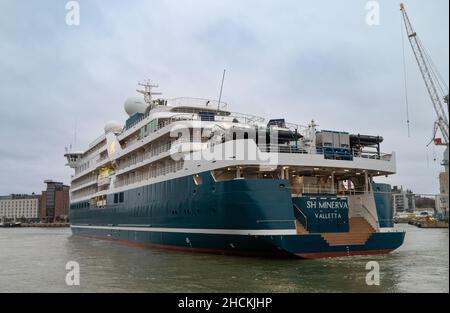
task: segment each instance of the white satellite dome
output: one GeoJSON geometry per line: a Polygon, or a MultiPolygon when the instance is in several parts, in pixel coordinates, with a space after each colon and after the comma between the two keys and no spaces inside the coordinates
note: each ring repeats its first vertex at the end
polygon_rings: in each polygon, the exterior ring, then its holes
{"type": "Polygon", "coordinates": [[[124,106],[126,112],[130,117],[137,113],[145,113],[146,109],[147,109],[147,105],[143,99],[141,98],[135,97],[131,97],[126,100],[124,106]]]}
{"type": "Polygon", "coordinates": [[[116,134],[121,132],[122,130],[122,125],[119,123],[114,121],[110,121],[108,122],[107,122],[104,128],[105,134],[112,132],[116,134]]]}

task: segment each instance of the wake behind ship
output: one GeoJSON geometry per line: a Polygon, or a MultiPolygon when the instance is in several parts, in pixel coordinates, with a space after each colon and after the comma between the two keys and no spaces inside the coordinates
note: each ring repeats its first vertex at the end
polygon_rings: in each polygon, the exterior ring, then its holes
{"type": "Polygon", "coordinates": [[[383,137],[317,129],[313,120],[308,126],[293,125],[282,119],[267,120],[260,117],[230,112],[225,103],[204,99],[182,98],[173,99],[153,98],[153,84],[144,83],[143,98],[129,98],[124,105],[129,116],[124,125],[112,122],[105,125],[105,133],[93,142],[84,152],[66,151],[69,166],[76,170],[72,177],[70,214],[71,228],[74,234],[166,249],[241,255],[312,258],[389,253],[402,245],[406,233],[394,230],[390,185],[375,182],[375,178],[395,174],[396,168],[395,153],[383,154],[380,149],[383,137]]]}

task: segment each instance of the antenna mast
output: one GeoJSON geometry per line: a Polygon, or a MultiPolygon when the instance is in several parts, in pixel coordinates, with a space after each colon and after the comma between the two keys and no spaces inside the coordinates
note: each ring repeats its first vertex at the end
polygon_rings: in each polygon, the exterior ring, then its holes
{"type": "Polygon", "coordinates": [[[159,85],[157,84],[152,83],[151,80],[148,79],[142,83],[138,81],[138,85],[144,87],[144,90],[137,89],[136,91],[144,95],[144,101],[151,106],[153,103],[152,95],[160,95],[163,93],[159,92],[154,92],[153,93],[152,88],[159,88],[159,85]]]}
{"type": "Polygon", "coordinates": [[[226,71],[224,68],[223,73],[221,85],[219,97],[217,110],[219,111],[220,109],[221,100],[223,88],[225,76],[226,71]]]}

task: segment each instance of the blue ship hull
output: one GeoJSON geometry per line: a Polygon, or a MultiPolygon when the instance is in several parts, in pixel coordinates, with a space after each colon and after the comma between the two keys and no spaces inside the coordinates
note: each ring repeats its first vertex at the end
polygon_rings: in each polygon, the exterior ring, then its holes
{"type": "Polygon", "coordinates": [[[142,246],[161,249],[183,251],[233,255],[272,257],[296,257],[308,259],[360,255],[382,254],[389,253],[401,246],[403,242],[405,234],[401,232],[385,233],[374,233],[365,245],[340,246],[330,246],[319,234],[301,235],[236,235],[184,233],[154,232],[150,233],[143,231],[101,229],[94,229],[72,228],[73,234],[94,238],[112,240],[138,246],[142,246]]]}
{"type": "Polygon", "coordinates": [[[90,208],[86,202],[72,203],[70,216],[73,234],[124,242],[131,244],[165,249],[238,255],[281,257],[319,258],[323,257],[387,253],[396,249],[403,243],[405,234],[401,232],[381,233],[372,233],[364,245],[331,245],[319,234],[297,234],[295,224],[296,219],[288,180],[236,180],[216,182],[207,171],[200,174],[202,184],[196,185],[192,176],[179,178],[126,191],[122,194],[112,194],[107,196],[107,206],[103,208],[90,208]]]}

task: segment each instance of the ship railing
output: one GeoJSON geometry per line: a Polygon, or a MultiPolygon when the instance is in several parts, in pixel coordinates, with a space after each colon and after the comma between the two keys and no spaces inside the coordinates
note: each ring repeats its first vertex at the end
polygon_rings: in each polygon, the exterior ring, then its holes
{"type": "Polygon", "coordinates": [[[203,143],[203,140],[200,138],[191,138],[181,137],[174,141],[161,144],[157,145],[149,150],[143,153],[139,153],[128,158],[120,162],[119,166],[119,170],[122,170],[140,163],[145,161],[150,158],[161,154],[170,151],[172,147],[180,144],[187,143],[192,143],[190,144],[199,143],[203,143]]]}
{"type": "Polygon", "coordinates": [[[293,131],[297,130],[298,133],[304,133],[308,128],[308,127],[303,125],[287,122],[285,122],[286,128],[287,128],[293,131]]]}
{"type": "Polygon", "coordinates": [[[90,175],[80,179],[81,178],[78,178],[74,180],[72,180],[71,184],[72,188],[76,188],[80,186],[84,185],[88,183],[91,183],[97,180],[97,175],[93,174],[91,175],[90,175]]]}
{"type": "Polygon", "coordinates": [[[365,151],[357,150],[353,149],[353,155],[354,157],[370,159],[382,160],[386,161],[390,161],[392,157],[392,154],[383,153],[379,153],[374,151],[365,151]]]}
{"type": "Polygon", "coordinates": [[[73,190],[78,189],[82,189],[88,187],[93,184],[97,182],[97,178],[93,179],[91,179],[87,181],[81,182],[83,183],[76,183],[71,185],[71,189],[73,190]]]}
{"type": "Polygon", "coordinates": [[[370,194],[371,192],[370,190],[366,190],[365,186],[358,186],[348,189],[343,188],[341,187],[337,189],[330,186],[308,185],[309,184],[295,185],[295,184],[290,187],[292,196],[295,197],[299,197],[303,195],[330,195],[338,197],[343,197],[355,195],[359,195],[370,194]]]}
{"type": "Polygon", "coordinates": [[[156,146],[144,152],[140,152],[132,155],[124,160],[121,160],[119,164],[119,170],[122,170],[135,165],[143,162],[153,157],[161,154],[165,152],[170,151],[171,148],[174,143],[172,142],[167,142],[165,143],[156,145],[156,146]]]}
{"type": "MultiPolygon", "coordinates": [[[[235,120],[240,123],[246,124],[265,123],[266,119],[262,117],[253,115],[235,112],[227,112],[229,113],[228,117],[235,120]]],[[[175,115],[170,118],[171,123],[180,121],[184,120],[193,121],[206,121],[198,114],[198,110],[192,110],[186,109],[179,113],[180,114],[175,115]]],[[[209,121],[216,121],[216,119],[206,120],[209,121]]]]}
{"type": "MultiPolygon", "coordinates": [[[[302,146],[284,145],[274,145],[258,144],[259,149],[263,152],[282,153],[312,154],[311,149],[307,147],[302,146]]],[[[348,154],[350,161],[351,156],[359,158],[363,158],[370,159],[386,161],[391,161],[392,154],[381,153],[370,151],[362,151],[353,149],[351,154],[348,154]]],[[[319,147],[315,149],[315,154],[322,155],[326,154],[322,148],[319,147]]]]}
{"type": "Polygon", "coordinates": [[[103,134],[101,135],[90,143],[88,147],[89,147],[89,149],[100,143],[101,141],[105,139],[105,135],[103,134]]]}
{"type": "MultiPolygon", "coordinates": [[[[240,113],[236,112],[229,112],[229,115],[226,116],[230,118],[230,121],[233,120],[243,124],[247,124],[251,125],[259,123],[265,123],[266,119],[265,118],[253,115],[240,113]]],[[[221,121],[216,119],[207,120],[203,120],[201,116],[198,113],[198,111],[186,109],[185,111],[179,114],[175,115],[170,118],[170,123],[186,120],[191,121],[211,121],[209,122],[217,121],[221,121]]]]}
{"type": "Polygon", "coordinates": [[[77,199],[90,195],[95,194],[97,191],[97,187],[92,187],[94,188],[88,188],[77,191],[75,191],[71,192],[71,199],[77,199]]]}
{"type": "Polygon", "coordinates": [[[308,151],[303,148],[297,146],[279,145],[271,145],[259,144],[258,146],[261,151],[269,153],[269,152],[276,153],[293,153],[304,154],[308,154],[308,151]]]}
{"type": "Polygon", "coordinates": [[[339,196],[341,195],[337,195],[337,191],[330,187],[319,186],[315,185],[294,185],[291,187],[291,191],[292,197],[300,197],[304,195],[334,195],[339,196]]]}
{"type": "Polygon", "coordinates": [[[177,98],[167,99],[167,102],[168,106],[177,107],[201,107],[199,108],[206,107],[210,107],[213,109],[226,110],[228,105],[226,102],[214,100],[201,98],[181,97],[177,98]]]}
{"type": "Polygon", "coordinates": [[[96,162],[99,163],[100,163],[108,159],[110,157],[107,155],[99,158],[98,158],[96,162]]]}
{"type": "Polygon", "coordinates": [[[206,142],[204,141],[200,138],[190,138],[180,137],[179,139],[175,140],[172,144],[173,147],[177,147],[178,145],[185,144],[194,144],[202,143],[206,142]]]}
{"type": "Polygon", "coordinates": [[[99,188],[101,186],[109,185],[111,181],[111,177],[102,177],[104,178],[99,178],[98,183],[99,188]]]}
{"type": "MultiPolygon", "coordinates": [[[[267,120],[262,117],[254,115],[241,113],[237,112],[228,112],[229,115],[226,116],[236,120],[238,122],[244,124],[250,124],[250,125],[258,123],[265,124],[267,120]]],[[[202,121],[202,117],[198,114],[198,110],[190,110],[187,108],[182,111],[179,114],[175,115],[170,118],[171,123],[183,120],[202,121]]],[[[296,124],[289,124],[291,128],[296,124]]],[[[216,119],[212,119],[209,121],[216,121],[216,119]]],[[[297,125],[295,127],[302,127],[297,125]]]]}
{"type": "Polygon", "coordinates": [[[230,117],[232,117],[241,123],[246,124],[265,123],[266,121],[266,119],[262,117],[254,115],[247,114],[236,112],[231,112],[230,115],[230,117]]]}
{"type": "Polygon", "coordinates": [[[119,175],[126,175],[123,177],[119,177],[115,180],[114,185],[117,188],[132,184],[137,183],[161,176],[168,175],[166,174],[174,173],[183,169],[183,162],[181,161],[174,162],[168,161],[170,162],[156,164],[155,166],[149,167],[143,170],[135,172],[134,174],[126,173],[119,175]]]}
{"type": "MultiPolygon", "coordinates": [[[[238,122],[248,124],[256,124],[254,123],[266,124],[267,119],[259,116],[235,112],[226,111],[228,104],[225,102],[221,101],[219,106],[219,102],[215,100],[200,98],[194,98],[183,97],[179,98],[167,99],[167,104],[172,107],[184,107],[183,112],[179,112],[180,114],[171,118],[171,122],[179,121],[183,115],[189,120],[202,120],[198,115],[198,109],[189,109],[189,107],[198,108],[210,108],[216,110],[218,109],[219,116],[224,114],[219,111],[225,111],[230,117],[235,118],[238,122]]],[[[307,128],[304,126],[292,123],[285,123],[287,128],[301,130],[307,128]]],[[[134,121],[134,123],[127,128],[127,130],[149,116],[151,112],[146,112],[144,115],[134,121]]]]}
{"type": "Polygon", "coordinates": [[[185,112],[174,115],[170,117],[170,123],[168,124],[171,124],[175,122],[184,121],[194,121],[199,120],[199,118],[197,113],[192,111],[193,112],[185,112]]]}
{"type": "Polygon", "coordinates": [[[369,194],[372,192],[369,190],[364,186],[355,186],[351,188],[342,188],[342,187],[337,190],[337,194],[340,196],[345,196],[360,195],[369,194]]]}

